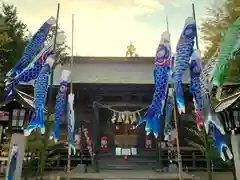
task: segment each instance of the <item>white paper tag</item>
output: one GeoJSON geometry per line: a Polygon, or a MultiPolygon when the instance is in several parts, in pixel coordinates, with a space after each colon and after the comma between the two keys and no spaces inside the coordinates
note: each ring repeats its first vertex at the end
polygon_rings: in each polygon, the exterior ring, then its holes
{"type": "Polygon", "coordinates": [[[131,149],[127,148],[123,148],[122,151],[122,155],[131,155],[131,149]]]}
{"type": "Polygon", "coordinates": [[[131,148],[132,155],[137,155],[137,148],[131,148]]]}
{"type": "Polygon", "coordinates": [[[116,156],[121,156],[121,148],[120,147],[116,147],[115,152],[116,156]]]}

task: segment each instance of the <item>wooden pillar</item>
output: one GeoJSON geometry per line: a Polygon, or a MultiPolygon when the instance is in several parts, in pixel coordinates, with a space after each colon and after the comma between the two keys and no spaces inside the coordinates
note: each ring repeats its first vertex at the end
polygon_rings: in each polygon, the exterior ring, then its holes
{"type": "Polygon", "coordinates": [[[12,127],[13,113],[13,109],[9,111],[9,115],[8,126],[8,131],[7,131],[10,137],[12,134],[12,127]]]}
{"type": "Polygon", "coordinates": [[[193,162],[192,166],[195,170],[196,166],[196,157],[195,152],[192,152],[192,162],[193,162]]]}
{"type": "Polygon", "coordinates": [[[231,124],[231,142],[233,155],[235,171],[235,176],[237,180],[240,180],[240,146],[240,135],[237,131],[238,128],[240,128],[237,122],[240,122],[240,110],[237,106],[236,108],[231,109],[229,113],[229,117],[231,124]]]}
{"type": "Polygon", "coordinates": [[[93,125],[93,156],[95,167],[95,171],[97,172],[99,171],[98,162],[99,145],[100,141],[99,128],[99,108],[97,103],[95,102],[93,102],[94,115],[94,119],[92,123],[93,125]]]}
{"type": "MultiPolygon", "coordinates": [[[[159,129],[158,138],[156,139],[157,151],[157,171],[158,171],[162,172],[163,168],[163,160],[162,155],[163,157],[162,146],[163,135],[164,123],[163,118],[165,118],[165,113],[166,103],[167,99],[166,97],[163,116],[160,116],[159,119],[159,124],[158,122],[159,129]]],[[[167,97],[169,96],[171,92],[170,93],[170,88],[169,88],[167,93],[167,97]]]]}
{"type": "Polygon", "coordinates": [[[234,163],[236,172],[236,176],[237,180],[240,180],[240,135],[238,135],[232,134],[231,136],[231,140],[232,148],[234,159],[234,163]]]}

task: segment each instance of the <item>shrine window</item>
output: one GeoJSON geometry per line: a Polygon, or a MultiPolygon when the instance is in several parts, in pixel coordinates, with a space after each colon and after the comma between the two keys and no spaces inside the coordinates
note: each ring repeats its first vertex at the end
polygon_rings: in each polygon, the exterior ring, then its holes
{"type": "Polygon", "coordinates": [[[23,126],[26,110],[24,109],[15,109],[13,110],[12,119],[12,126],[15,127],[21,127],[23,126]]]}

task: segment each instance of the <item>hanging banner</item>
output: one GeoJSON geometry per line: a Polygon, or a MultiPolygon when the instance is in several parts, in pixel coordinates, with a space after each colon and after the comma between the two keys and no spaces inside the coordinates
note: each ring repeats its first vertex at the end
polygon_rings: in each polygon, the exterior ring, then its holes
{"type": "Polygon", "coordinates": [[[0,125],[0,143],[2,143],[2,139],[3,129],[3,125],[0,125]]]}
{"type": "Polygon", "coordinates": [[[24,135],[19,133],[16,133],[12,135],[10,147],[8,158],[6,171],[6,175],[5,179],[8,180],[21,180],[22,171],[22,167],[25,153],[25,139],[24,135]]]}

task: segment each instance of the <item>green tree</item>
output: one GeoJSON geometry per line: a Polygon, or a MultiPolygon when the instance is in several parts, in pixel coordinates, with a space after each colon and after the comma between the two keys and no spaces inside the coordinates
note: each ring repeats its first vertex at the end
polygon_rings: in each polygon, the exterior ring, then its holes
{"type": "MultiPolygon", "coordinates": [[[[1,40],[0,51],[0,64],[1,80],[5,79],[5,75],[10,68],[21,58],[24,47],[27,41],[27,36],[26,36],[28,32],[26,24],[19,20],[17,16],[17,11],[15,7],[11,5],[2,3],[0,6],[1,11],[0,12],[0,28],[1,32],[0,36],[1,40]]],[[[0,88],[0,95],[2,95],[3,91],[3,83],[1,83],[0,88]]]]}
{"type": "MultiPolygon", "coordinates": [[[[66,58],[69,54],[68,55],[68,50],[70,49],[68,45],[67,46],[66,41],[61,44],[57,44],[56,51],[56,56],[55,54],[56,61],[53,66],[53,70],[58,64],[62,64],[62,65],[66,63],[67,58],[66,58]]],[[[53,26],[47,37],[47,41],[53,40],[51,39],[55,37],[54,36],[56,32],[56,26],[53,26]]],[[[60,28],[58,28],[58,32],[61,32],[60,28]]]]}
{"type": "MultiPolygon", "coordinates": [[[[10,39],[7,31],[9,30],[9,29],[5,23],[4,21],[6,20],[2,17],[0,17],[0,50],[1,54],[6,51],[10,51],[12,49],[7,49],[5,46],[9,43],[11,42],[11,37],[10,39]]],[[[1,58],[3,58],[2,56],[1,58]]]]}
{"type": "MultiPolygon", "coordinates": [[[[234,179],[236,179],[235,174],[235,170],[233,164],[233,160],[228,161],[224,162],[220,159],[220,157],[219,153],[216,148],[215,144],[215,140],[213,138],[211,134],[207,134],[204,127],[203,127],[201,131],[199,131],[196,127],[196,123],[194,119],[196,118],[195,113],[193,116],[193,119],[189,120],[189,122],[188,127],[184,128],[186,129],[186,131],[190,132],[191,136],[188,137],[192,137],[193,136],[194,141],[187,138],[185,138],[188,144],[200,150],[204,155],[206,159],[207,170],[208,174],[208,180],[212,180],[212,162],[215,161],[216,161],[216,166],[219,167],[224,168],[229,167],[233,167],[232,170],[233,175],[234,179]]],[[[227,135],[224,137],[226,144],[230,144],[230,137],[227,135]]]]}
{"type": "Polygon", "coordinates": [[[6,47],[11,41],[11,40],[8,35],[7,30],[8,32],[8,28],[4,22],[4,18],[1,18],[0,16],[0,92],[1,92],[0,94],[1,96],[4,88],[4,81],[5,77],[4,72],[4,63],[6,62],[6,58],[3,55],[3,54],[12,50],[13,49],[6,48],[6,47]]]}
{"type": "Polygon", "coordinates": [[[213,160],[217,158],[217,151],[215,146],[213,145],[215,144],[213,138],[209,135],[206,132],[204,127],[202,131],[199,131],[196,127],[195,122],[192,122],[192,127],[189,127],[185,129],[190,132],[198,141],[193,141],[186,138],[186,140],[188,143],[190,145],[200,150],[204,155],[206,159],[206,163],[208,175],[208,180],[212,180],[212,173],[211,169],[212,165],[211,160],[213,160]]]}
{"type": "MultiPolygon", "coordinates": [[[[207,15],[205,19],[203,19],[203,21],[200,26],[201,38],[207,46],[205,50],[205,55],[204,53],[205,58],[209,58],[213,56],[220,44],[226,32],[229,25],[236,21],[239,16],[240,12],[240,1],[238,0],[226,0],[225,2],[224,0],[222,5],[216,4],[212,4],[212,6],[207,9],[207,15]]],[[[238,81],[240,78],[240,56],[238,56],[236,60],[237,61],[231,61],[228,73],[228,81],[238,81]]]]}
{"type": "MultiPolygon", "coordinates": [[[[27,137],[26,150],[26,157],[27,155],[26,161],[23,162],[24,169],[23,170],[23,175],[25,179],[29,178],[30,177],[36,177],[34,178],[40,177],[40,166],[39,161],[41,158],[42,149],[46,147],[46,151],[44,153],[46,160],[44,164],[44,167],[48,167],[50,166],[59,159],[59,155],[56,155],[54,151],[54,147],[55,143],[51,140],[46,139],[46,140],[43,144],[42,137],[42,136],[39,130],[32,132],[30,136],[27,137]]],[[[45,121],[45,127],[47,132],[45,133],[49,134],[51,133],[51,129],[53,128],[54,119],[54,115],[52,114],[51,113],[49,121],[45,121]]],[[[48,119],[46,118],[47,114],[45,114],[45,119],[48,119]]]]}
{"type": "Polygon", "coordinates": [[[5,4],[3,3],[1,6],[2,12],[0,12],[0,18],[5,20],[4,21],[4,22],[8,29],[6,30],[9,38],[11,38],[12,41],[5,47],[12,50],[14,49],[14,51],[9,51],[4,53],[3,55],[4,57],[7,61],[5,65],[5,67],[6,71],[21,58],[25,45],[28,39],[28,34],[27,25],[18,19],[16,7],[12,6],[13,5],[5,4]]]}

